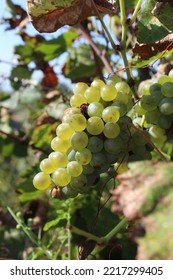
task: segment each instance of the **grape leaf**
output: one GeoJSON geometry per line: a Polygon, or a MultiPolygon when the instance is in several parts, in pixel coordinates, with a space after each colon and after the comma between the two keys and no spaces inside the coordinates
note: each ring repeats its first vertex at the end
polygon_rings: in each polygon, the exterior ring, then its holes
{"type": "Polygon", "coordinates": [[[129,165],[129,171],[116,177],[120,183],[116,190],[112,191],[112,198],[113,202],[112,207],[113,211],[122,213],[130,220],[136,220],[137,226],[143,227],[145,235],[142,237],[136,234],[136,241],[138,245],[137,259],[173,259],[173,253],[172,249],[173,245],[173,242],[171,237],[173,233],[173,223],[172,219],[173,209],[173,163],[157,162],[143,161],[145,162],[137,162],[129,165]],[[162,249],[160,249],[160,244],[162,244],[162,249]]]}
{"type": "Polygon", "coordinates": [[[145,0],[143,4],[139,13],[138,14],[138,21],[139,19],[137,26],[137,39],[139,43],[152,43],[160,40],[170,33],[169,32],[167,28],[161,24],[161,23],[152,13],[152,11],[155,5],[155,0],[145,0]]]}
{"type": "Polygon", "coordinates": [[[167,28],[172,31],[173,31],[172,19],[173,11],[173,3],[171,3],[171,1],[168,3],[164,2],[166,3],[161,2],[157,3],[156,4],[153,10],[153,15],[158,18],[161,23],[167,28]]]}
{"type": "Polygon", "coordinates": [[[173,34],[170,34],[161,40],[157,42],[145,44],[140,44],[137,42],[132,50],[134,55],[134,56],[131,62],[132,65],[140,66],[141,67],[146,65],[153,61],[162,57],[163,57],[169,53],[173,52],[173,34]]]}
{"type": "Polygon", "coordinates": [[[97,15],[97,13],[94,8],[93,3],[95,4],[99,12],[105,13],[112,12],[116,12],[117,9],[116,0],[101,0],[103,1],[95,0],[64,0],[40,0],[42,1],[34,0],[27,0],[27,8],[28,14],[35,28],[40,32],[47,32],[47,33],[56,31],[56,30],[65,25],[74,25],[85,19],[90,16],[97,15]]]}
{"type": "Polygon", "coordinates": [[[73,48],[70,53],[63,68],[63,72],[67,78],[69,78],[74,82],[80,81],[83,78],[90,77],[96,75],[96,67],[95,63],[93,59],[91,59],[92,55],[90,47],[87,45],[81,44],[80,47],[76,48],[73,48]]]}

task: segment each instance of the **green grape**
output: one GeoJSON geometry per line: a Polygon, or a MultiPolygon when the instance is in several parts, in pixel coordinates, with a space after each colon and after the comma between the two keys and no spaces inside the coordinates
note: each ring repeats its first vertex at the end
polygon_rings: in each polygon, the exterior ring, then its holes
{"type": "Polygon", "coordinates": [[[87,122],[87,126],[86,128],[89,134],[90,133],[92,135],[98,135],[103,132],[104,126],[104,124],[101,118],[100,118],[96,116],[92,116],[94,117],[90,117],[87,122]]]}
{"type": "Polygon", "coordinates": [[[129,112],[132,108],[134,106],[134,102],[132,98],[131,97],[127,100],[129,101],[125,104],[127,108],[127,112],[129,112]]]}
{"type": "Polygon", "coordinates": [[[74,134],[72,135],[70,140],[71,146],[73,149],[81,151],[82,150],[87,146],[88,142],[88,137],[86,133],[82,131],[81,133],[81,131],[79,132],[72,133],[74,134]]]}
{"type": "Polygon", "coordinates": [[[159,127],[163,129],[167,129],[171,127],[172,121],[165,115],[160,114],[158,119],[158,123],[157,123],[159,127]]]}
{"type": "Polygon", "coordinates": [[[74,198],[78,195],[78,191],[74,190],[68,185],[69,186],[66,186],[62,188],[61,189],[61,195],[63,199],[74,198]]]}
{"type": "Polygon", "coordinates": [[[168,74],[172,81],[173,77],[173,70],[172,68],[169,72],[169,74],[168,74]]]}
{"type": "Polygon", "coordinates": [[[59,168],[54,172],[52,174],[52,179],[55,184],[60,187],[61,187],[65,186],[69,184],[71,180],[71,177],[69,173],[68,173],[66,168],[59,168]]]}
{"type": "Polygon", "coordinates": [[[107,122],[105,125],[103,132],[103,135],[104,133],[105,137],[110,138],[116,138],[120,133],[120,128],[118,124],[116,123],[107,122]]]}
{"type": "Polygon", "coordinates": [[[67,157],[69,161],[71,161],[75,160],[75,156],[76,150],[75,150],[71,148],[67,151],[67,157]]]}
{"type": "Polygon", "coordinates": [[[72,161],[68,163],[67,166],[67,172],[73,177],[77,177],[81,174],[83,170],[82,166],[79,162],[75,161],[72,161]]]}
{"type": "Polygon", "coordinates": [[[69,116],[68,118],[68,115],[77,114],[81,114],[81,112],[80,108],[73,107],[65,109],[63,118],[62,119],[63,124],[65,121],[66,123],[66,118],[68,121],[69,116]]]}
{"type": "Polygon", "coordinates": [[[150,94],[154,93],[155,92],[160,92],[161,90],[161,84],[157,83],[154,83],[150,85],[149,90],[150,94]]]}
{"type": "Polygon", "coordinates": [[[150,127],[149,130],[149,135],[153,137],[151,138],[158,139],[164,135],[165,135],[165,130],[155,125],[154,125],[150,127]]]}
{"type": "Polygon", "coordinates": [[[79,83],[76,83],[73,89],[73,93],[75,94],[79,94],[84,95],[84,93],[88,87],[88,85],[87,84],[82,82],[77,82],[79,83]]]}
{"type": "Polygon", "coordinates": [[[89,164],[85,165],[83,165],[83,174],[88,175],[94,172],[94,168],[89,164]]]}
{"type": "Polygon", "coordinates": [[[91,164],[90,162],[91,166],[93,166],[96,170],[100,170],[107,162],[107,159],[105,155],[101,152],[97,153],[94,153],[92,157],[91,164]]]}
{"type": "Polygon", "coordinates": [[[93,136],[89,138],[88,144],[87,148],[93,153],[97,153],[101,151],[103,148],[103,142],[100,138],[96,136],[93,136]]]}
{"type": "Polygon", "coordinates": [[[111,85],[116,86],[114,85],[118,82],[121,82],[122,80],[120,77],[114,74],[113,74],[108,77],[110,78],[108,78],[106,83],[108,84],[106,85],[111,85]]]}
{"type": "Polygon", "coordinates": [[[44,190],[50,187],[51,183],[51,179],[49,175],[44,173],[45,172],[40,172],[36,174],[33,179],[33,184],[36,189],[40,190],[44,190]]]}
{"type": "Polygon", "coordinates": [[[152,124],[148,124],[142,117],[135,117],[132,121],[135,126],[138,127],[147,128],[152,124]]]}
{"type": "Polygon", "coordinates": [[[87,102],[86,98],[82,95],[80,94],[77,94],[73,95],[70,99],[70,105],[73,107],[79,107],[83,104],[86,104],[87,102]]]}
{"type": "Polygon", "coordinates": [[[160,101],[164,98],[164,96],[160,90],[158,91],[156,91],[151,94],[151,96],[153,100],[154,104],[159,105],[160,101]]]}
{"type": "Polygon", "coordinates": [[[92,154],[90,150],[86,148],[81,151],[77,151],[75,155],[75,160],[78,161],[81,165],[85,165],[89,164],[92,158],[92,154]]]}
{"type": "Polygon", "coordinates": [[[140,101],[136,103],[134,107],[134,111],[138,114],[140,115],[144,115],[146,112],[147,111],[143,109],[141,105],[141,102],[140,101]]]}
{"type": "Polygon", "coordinates": [[[173,113],[173,99],[168,97],[163,99],[162,99],[159,105],[159,109],[161,113],[165,115],[169,115],[173,113]]]}
{"type": "Polygon", "coordinates": [[[172,82],[171,77],[170,77],[166,75],[164,75],[160,76],[157,80],[157,84],[158,83],[162,85],[167,82],[172,82]]]}
{"type": "Polygon", "coordinates": [[[116,153],[116,155],[120,153],[122,151],[123,145],[122,141],[120,137],[118,137],[114,139],[106,139],[104,142],[104,147],[106,151],[106,152],[111,153],[115,155],[116,153]]]}
{"type": "Polygon", "coordinates": [[[126,170],[127,172],[129,168],[128,167],[126,162],[118,163],[118,162],[114,164],[114,168],[117,173],[118,174],[122,174],[126,172],[126,170]]]}
{"type": "Polygon", "coordinates": [[[94,103],[90,103],[87,109],[87,112],[90,117],[95,116],[97,116],[101,118],[102,116],[102,112],[104,108],[104,107],[101,103],[97,102],[92,102],[94,103]]]}
{"type": "Polygon", "coordinates": [[[117,95],[117,91],[115,87],[112,85],[106,85],[102,87],[100,93],[101,91],[101,98],[105,101],[111,101],[115,99],[117,95]]]}
{"type": "Polygon", "coordinates": [[[134,145],[139,146],[143,146],[148,143],[147,142],[147,141],[145,137],[141,135],[140,134],[139,132],[135,132],[132,136],[131,141],[134,145]]]}
{"type": "Polygon", "coordinates": [[[68,159],[66,155],[64,153],[57,151],[58,152],[53,152],[49,154],[49,157],[54,167],[56,167],[56,169],[60,167],[66,167],[66,166],[68,163],[68,159]]]}
{"type": "Polygon", "coordinates": [[[163,84],[162,83],[161,90],[162,94],[167,97],[173,97],[173,82],[167,82],[163,84]]]}
{"type": "Polygon", "coordinates": [[[68,139],[69,140],[64,140],[58,137],[54,137],[51,142],[51,147],[54,151],[65,152],[70,148],[70,140],[68,139]]]}
{"type": "Polygon", "coordinates": [[[78,113],[76,114],[70,114],[66,115],[66,118],[64,118],[64,122],[67,122],[74,130],[78,132],[79,131],[83,131],[86,127],[86,119],[82,114],[78,114],[78,113]]]}
{"type": "Polygon", "coordinates": [[[150,86],[152,85],[152,81],[148,81],[146,82],[145,83],[142,87],[141,90],[141,95],[150,95],[150,86]]]}
{"type": "Polygon", "coordinates": [[[68,140],[74,132],[74,129],[67,123],[61,123],[61,124],[57,126],[56,131],[56,135],[60,138],[64,140],[68,140]]]}
{"type": "Polygon", "coordinates": [[[157,147],[158,148],[162,148],[163,145],[167,139],[167,136],[165,135],[163,135],[158,138],[150,136],[150,137],[152,141],[157,147]]]}
{"type": "Polygon", "coordinates": [[[92,83],[91,82],[91,87],[95,87],[100,89],[102,87],[105,85],[104,81],[103,81],[99,79],[94,79],[92,83]]]}
{"type": "Polygon", "coordinates": [[[119,120],[120,116],[119,109],[118,111],[117,107],[111,106],[109,106],[105,108],[102,113],[102,117],[105,122],[110,122],[115,123],[119,120]]]}
{"type": "Polygon", "coordinates": [[[115,163],[118,159],[119,155],[119,152],[118,152],[115,154],[110,153],[106,151],[104,152],[106,153],[104,153],[106,157],[108,163],[111,164],[115,163]]]}
{"type": "Polygon", "coordinates": [[[117,92],[123,92],[127,94],[131,93],[130,92],[130,87],[126,82],[122,81],[117,83],[116,83],[115,87],[117,90],[117,92]]]}
{"type": "Polygon", "coordinates": [[[87,179],[86,175],[82,174],[77,177],[72,178],[71,183],[70,181],[70,186],[72,189],[73,190],[78,190],[79,192],[82,191],[83,188],[86,188],[87,184],[87,179]]]}
{"type": "Polygon", "coordinates": [[[145,119],[147,123],[152,124],[156,124],[158,123],[158,119],[161,114],[159,110],[158,109],[154,109],[156,110],[146,112],[145,115],[145,119]]]}
{"type": "Polygon", "coordinates": [[[112,105],[113,106],[117,108],[119,112],[121,117],[125,115],[127,112],[127,106],[122,102],[121,102],[115,101],[117,102],[113,102],[112,105]]]}
{"type": "Polygon", "coordinates": [[[98,172],[95,171],[91,174],[87,175],[87,185],[90,186],[95,186],[98,182],[100,177],[98,173],[98,172]]]}
{"type": "Polygon", "coordinates": [[[56,168],[56,167],[53,163],[50,158],[47,158],[43,159],[40,163],[40,170],[46,174],[50,174],[57,169],[56,168]]]}
{"type": "Polygon", "coordinates": [[[147,96],[143,96],[140,101],[141,106],[144,110],[148,111],[152,111],[152,110],[156,109],[157,105],[158,104],[154,102],[154,98],[150,95],[145,95],[147,96]]]}
{"type": "Polygon", "coordinates": [[[84,95],[87,101],[88,104],[89,102],[89,104],[94,102],[98,102],[100,99],[100,92],[99,88],[95,87],[90,87],[85,91],[84,95]]]}
{"type": "Polygon", "coordinates": [[[116,99],[115,97],[114,101],[119,102],[121,102],[125,104],[128,104],[129,100],[129,95],[126,93],[118,91],[117,94],[116,99]]]}

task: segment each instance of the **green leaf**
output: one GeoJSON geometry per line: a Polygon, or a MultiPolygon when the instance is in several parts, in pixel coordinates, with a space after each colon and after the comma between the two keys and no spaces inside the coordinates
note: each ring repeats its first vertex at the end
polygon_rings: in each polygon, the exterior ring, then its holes
{"type": "Polygon", "coordinates": [[[57,218],[48,222],[45,224],[43,229],[44,231],[48,231],[51,227],[57,226],[60,222],[68,220],[67,219],[67,213],[63,211],[61,211],[61,215],[57,218]]]}
{"type": "Polygon", "coordinates": [[[0,138],[0,154],[1,152],[2,156],[7,157],[12,155],[13,153],[14,147],[14,143],[9,139],[0,138]]]}
{"type": "Polygon", "coordinates": [[[52,139],[55,135],[55,130],[58,124],[59,123],[55,123],[51,125],[48,123],[46,124],[45,124],[35,127],[31,136],[31,139],[29,144],[32,145],[33,145],[34,143],[35,147],[42,148],[45,150],[47,150],[49,152],[51,150],[50,145],[52,139]]]}
{"type": "Polygon", "coordinates": [[[163,26],[160,22],[152,13],[152,11],[155,5],[155,0],[145,0],[143,4],[139,13],[138,14],[138,18],[139,20],[137,26],[137,39],[139,43],[152,43],[160,40],[170,33],[169,32],[166,27],[163,26]]]}
{"type": "Polygon", "coordinates": [[[53,40],[46,41],[40,44],[36,49],[37,52],[41,52],[44,56],[44,59],[47,61],[56,58],[71,47],[74,40],[74,39],[78,37],[78,34],[75,32],[69,31],[61,35],[56,39],[51,39],[53,40]]]}
{"type": "Polygon", "coordinates": [[[33,59],[34,48],[33,47],[26,44],[27,45],[19,45],[15,47],[14,53],[20,56],[20,60],[21,60],[26,64],[30,63],[33,59]]]}
{"type": "Polygon", "coordinates": [[[73,48],[70,53],[63,70],[64,70],[64,74],[74,82],[81,80],[82,78],[91,77],[95,75],[96,75],[96,67],[94,59],[92,57],[90,46],[82,44],[77,48],[73,48]]]}
{"type": "Polygon", "coordinates": [[[28,69],[26,66],[20,66],[20,65],[12,69],[11,74],[11,78],[17,78],[21,80],[24,79],[30,79],[31,76],[33,71],[28,69]]]}
{"type": "Polygon", "coordinates": [[[39,196],[44,192],[39,191],[36,191],[32,192],[26,192],[20,195],[19,196],[19,201],[24,203],[25,202],[31,201],[36,199],[41,197],[39,196]]]}
{"type": "Polygon", "coordinates": [[[153,12],[153,13],[165,27],[171,31],[173,31],[172,17],[173,13],[173,5],[169,3],[157,3],[153,12]]]}

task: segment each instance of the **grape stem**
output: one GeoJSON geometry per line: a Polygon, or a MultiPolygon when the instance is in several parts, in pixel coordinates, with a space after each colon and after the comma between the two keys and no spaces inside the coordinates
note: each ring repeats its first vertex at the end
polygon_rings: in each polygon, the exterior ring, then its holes
{"type": "Polygon", "coordinates": [[[136,6],[130,21],[130,25],[131,25],[136,21],[137,15],[138,12],[141,6],[142,0],[138,0],[138,2],[136,6]]]}
{"type": "Polygon", "coordinates": [[[122,228],[126,226],[128,222],[127,218],[123,218],[108,234],[103,237],[99,237],[95,235],[80,229],[72,225],[68,225],[69,230],[73,233],[83,236],[89,239],[91,239],[97,242],[97,244],[102,245],[106,245],[112,237],[116,235],[122,228]]]}
{"type": "Polygon", "coordinates": [[[125,9],[125,5],[124,0],[119,0],[120,9],[121,17],[122,33],[121,41],[120,45],[121,53],[124,64],[126,71],[128,81],[129,80],[131,79],[131,74],[129,68],[129,66],[126,53],[126,43],[127,31],[128,27],[126,14],[125,9]]]}

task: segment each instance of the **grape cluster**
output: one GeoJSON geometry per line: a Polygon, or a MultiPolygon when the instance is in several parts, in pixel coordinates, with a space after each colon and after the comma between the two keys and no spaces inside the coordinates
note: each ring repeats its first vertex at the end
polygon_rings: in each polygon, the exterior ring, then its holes
{"type": "Polygon", "coordinates": [[[171,70],[168,75],[163,75],[156,79],[148,83],[144,86],[143,95],[139,102],[134,106],[134,110],[141,118],[135,119],[133,120],[138,122],[139,126],[141,124],[147,131],[149,136],[152,141],[157,147],[161,147],[167,140],[167,130],[172,126],[173,120],[173,70],[171,70]],[[142,117],[143,121],[140,121],[142,117]]]}
{"type": "Polygon", "coordinates": [[[127,168],[126,164],[123,164],[125,155],[127,154],[127,145],[130,133],[127,130],[127,124],[130,120],[126,115],[133,105],[131,90],[128,84],[115,75],[111,75],[108,79],[106,83],[99,79],[95,79],[90,86],[82,82],[77,83],[73,89],[73,95],[70,100],[71,107],[65,110],[62,122],[56,129],[56,137],[52,138],[51,145],[52,151],[47,158],[43,159],[40,164],[40,172],[34,176],[33,183],[35,188],[43,190],[53,188],[58,191],[58,196],[65,197],[75,197],[79,193],[85,194],[89,192],[91,187],[98,181],[100,174],[105,173],[112,165],[116,168],[116,163],[122,162],[121,169],[126,170],[127,168]]]}
{"type": "Polygon", "coordinates": [[[73,89],[73,94],[70,100],[71,107],[65,110],[62,122],[56,129],[56,135],[51,142],[52,153],[40,163],[40,172],[34,177],[33,182],[36,189],[52,189],[52,197],[65,198],[75,197],[79,194],[86,194],[95,186],[99,179],[101,174],[110,170],[118,173],[122,173],[128,170],[128,163],[135,161],[152,159],[153,142],[158,149],[167,139],[167,130],[172,127],[173,119],[173,70],[171,70],[168,76],[164,75],[155,80],[146,83],[142,90],[142,95],[137,103],[133,101],[130,87],[126,82],[121,80],[117,75],[111,75],[106,82],[99,79],[95,79],[90,86],[82,82],[77,83],[73,89]]]}

